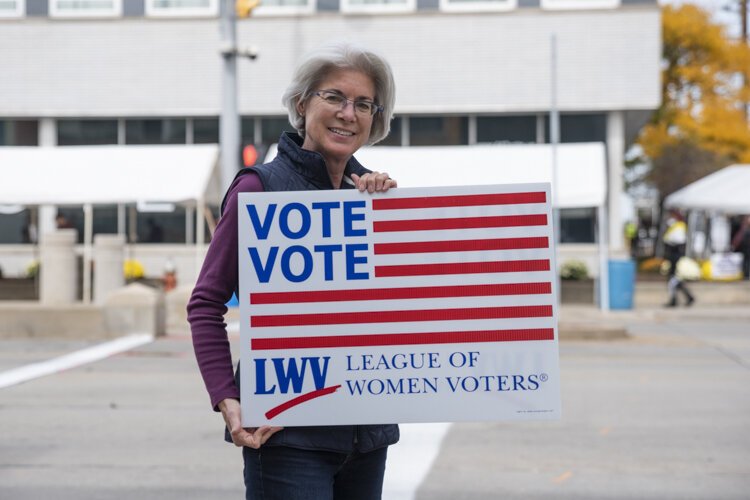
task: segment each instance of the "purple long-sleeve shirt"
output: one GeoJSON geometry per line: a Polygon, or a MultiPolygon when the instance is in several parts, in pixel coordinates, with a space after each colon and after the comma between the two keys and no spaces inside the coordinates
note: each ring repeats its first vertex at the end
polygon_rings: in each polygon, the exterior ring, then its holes
{"type": "Polygon", "coordinates": [[[262,192],[263,187],[257,174],[241,175],[230,187],[222,216],[217,226],[192,295],[187,307],[196,359],[210,398],[211,405],[218,411],[217,404],[227,398],[240,399],[240,394],[234,378],[230,346],[223,317],[227,310],[225,305],[230,299],[238,284],[238,208],[237,195],[241,192],[262,192]]]}

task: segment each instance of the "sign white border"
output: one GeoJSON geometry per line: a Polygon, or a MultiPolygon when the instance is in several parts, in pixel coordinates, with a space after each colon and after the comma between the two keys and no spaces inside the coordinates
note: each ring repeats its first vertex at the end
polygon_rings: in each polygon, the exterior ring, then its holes
{"type": "Polygon", "coordinates": [[[556,419],[560,417],[560,393],[557,315],[556,270],[549,183],[512,185],[398,189],[370,196],[353,190],[256,193],[239,194],[239,277],[241,377],[243,425],[327,425],[423,422],[556,419]],[[490,241],[546,239],[546,247],[388,255],[375,254],[375,245],[418,244],[438,238],[490,241]],[[444,199],[526,193],[543,194],[544,202],[389,210],[374,213],[375,200],[435,197],[444,199]],[[544,216],[544,225],[514,227],[377,232],[377,227],[396,226],[405,220],[469,220],[509,217],[522,219],[544,216]],[[546,292],[500,293],[488,296],[373,299],[382,290],[495,287],[532,286],[545,283],[546,292]],[[379,276],[381,272],[426,266],[473,266],[483,259],[494,265],[547,261],[546,269],[478,272],[472,271],[461,274],[379,276]],[[513,337],[518,332],[547,332],[545,337],[513,337]],[[318,251],[326,245],[342,245],[338,251],[318,251]],[[313,300],[290,301],[289,297],[308,297],[315,292],[313,300]],[[476,332],[503,337],[487,337],[477,341],[476,332]],[[312,203],[327,204],[328,209],[314,209],[312,203]],[[438,343],[421,343],[427,334],[438,343]],[[448,311],[449,319],[431,316],[448,311]],[[319,294],[341,298],[321,300],[319,294]],[[472,316],[478,313],[500,314],[495,316],[472,316]],[[392,318],[410,318],[398,323],[392,318]]]}

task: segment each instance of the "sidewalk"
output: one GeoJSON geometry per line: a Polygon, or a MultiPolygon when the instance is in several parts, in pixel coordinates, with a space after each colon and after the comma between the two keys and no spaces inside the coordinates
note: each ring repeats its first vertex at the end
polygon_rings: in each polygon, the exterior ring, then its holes
{"type": "Polygon", "coordinates": [[[747,322],[750,331],[750,305],[705,305],[697,302],[691,307],[666,308],[661,306],[639,307],[629,310],[620,310],[602,311],[597,306],[579,305],[561,305],[558,327],[561,341],[572,340],[612,340],[626,338],[628,326],[638,323],[651,322],[666,322],[678,320],[707,320],[719,322],[733,320],[738,320],[747,322]]]}

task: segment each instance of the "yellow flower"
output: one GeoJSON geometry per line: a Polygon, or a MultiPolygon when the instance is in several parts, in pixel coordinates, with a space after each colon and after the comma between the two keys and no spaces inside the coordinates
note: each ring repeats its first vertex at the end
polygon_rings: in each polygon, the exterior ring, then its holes
{"type": "Polygon", "coordinates": [[[126,280],[138,279],[143,278],[145,274],[144,268],[142,264],[138,261],[134,259],[124,260],[123,268],[123,272],[126,280]]]}

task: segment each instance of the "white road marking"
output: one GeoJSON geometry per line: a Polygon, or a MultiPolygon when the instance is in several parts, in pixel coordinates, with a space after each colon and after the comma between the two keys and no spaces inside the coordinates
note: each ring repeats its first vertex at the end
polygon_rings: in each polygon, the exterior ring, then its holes
{"type": "Polygon", "coordinates": [[[154,336],[150,334],[133,334],[103,343],[52,359],[45,361],[23,366],[0,373],[0,389],[18,384],[85,364],[103,359],[118,353],[123,352],[154,341],[154,336]]]}
{"type": "Polygon", "coordinates": [[[442,441],[446,434],[451,424],[445,423],[431,423],[427,424],[400,424],[401,436],[399,443],[388,448],[383,495],[383,500],[413,500],[418,488],[427,475],[438,455],[442,441]]]}

